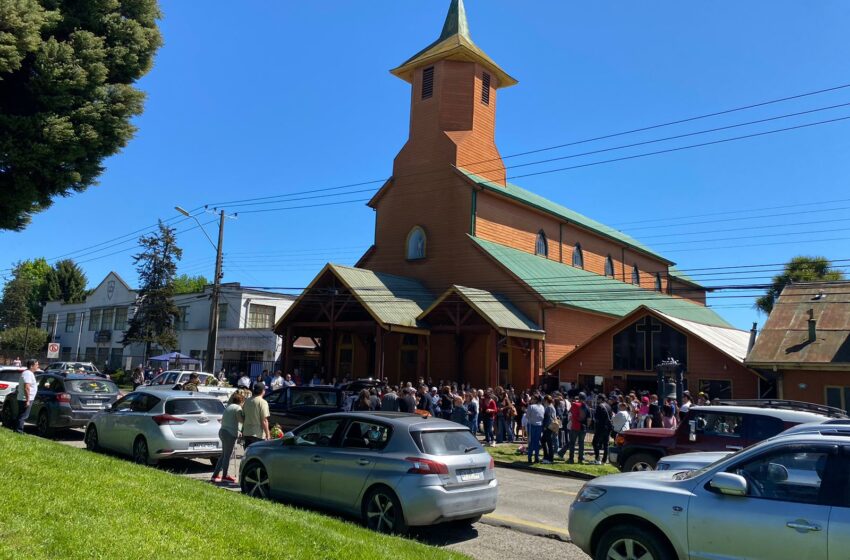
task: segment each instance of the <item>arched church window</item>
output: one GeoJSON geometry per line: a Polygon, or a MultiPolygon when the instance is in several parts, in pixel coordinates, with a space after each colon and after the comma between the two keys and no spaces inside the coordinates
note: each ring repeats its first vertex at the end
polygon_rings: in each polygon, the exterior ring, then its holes
{"type": "Polygon", "coordinates": [[[408,235],[406,243],[406,259],[411,260],[424,259],[426,255],[426,247],[427,239],[424,230],[419,226],[415,226],[408,235]]]}
{"type": "Polygon", "coordinates": [[[535,254],[544,257],[548,257],[548,241],[544,231],[540,230],[537,235],[536,240],[535,250],[535,254]]]}
{"type": "Polygon", "coordinates": [[[640,274],[638,266],[635,264],[633,267],[631,279],[631,283],[635,285],[640,285],[640,274]]]}
{"type": "Polygon", "coordinates": [[[658,292],[662,292],[662,280],[661,273],[657,271],[655,279],[655,291],[658,292]]]}
{"type": "Polygon", "coordinates": [[[604,272],[605,276],[613,277],[615,276],[613,260],[611,256],[608,255],[605,262],[605,270],[604,272]]]}
{"type": "Polygon", "coordinates": [[[584,264],[582,248],[580,243],[576,243],[573,253],[572,260],[572,266],[579,268],[584,268],[584,264]]]}

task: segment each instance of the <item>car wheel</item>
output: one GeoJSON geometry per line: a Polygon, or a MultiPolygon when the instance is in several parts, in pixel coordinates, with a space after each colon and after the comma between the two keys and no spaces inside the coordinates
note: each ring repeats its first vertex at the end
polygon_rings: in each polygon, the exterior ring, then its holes
{"type": "Polygon", "coordinates": [[[47,411],[43,411],[39,415],[37,421],[37,429],[38,435],[44,438],[50,438],[53,434],[53,430],[50,425],[49,418],[47,411]]]}
{"type": "Polygon", "coordinates": [[[84,440],[86,447],[89,451],[96,452],[99,450],[99,445],[97,429],[93,426],[90,426],[86,431],[84,440]]]}
{"type": "Polygon", "coordinates": [[[625,461],[623,471],[648,471],[655,470],[658,460],[655,456],[647,453],[637,453],[632,455],[625,461]]]}
{"type": "Polygon", "coordinates": [[[242,471],[240,479],[242,493],[255,497],[267,500],[270,496],[270,486],[268,474],[264,466],[258,462],[255,461],[246,466],[242,471]]]}
{"type": "Polygon", "coordinates": [[[363,519],[368,528],[380,533],[405,534],[407,530],[401,505],[395,493],[387,487],[376,487],[369,491],[364,500],[363,509],[363,519]]]}
{"type": "Polygon", "coordinates": [[[615,526],[603,535],[594,554],[594,560],[673,560],[674,556],[670,551],[666,543],[653,533],[640,527],[615,526]]]}
{"type": "Polygon", "coordinates": [[[145,465],[149,464],[149,451],[147,442],[143,437],[139,437],[134,443],[133,448],[133,461],[138,464],[145,465]]]}

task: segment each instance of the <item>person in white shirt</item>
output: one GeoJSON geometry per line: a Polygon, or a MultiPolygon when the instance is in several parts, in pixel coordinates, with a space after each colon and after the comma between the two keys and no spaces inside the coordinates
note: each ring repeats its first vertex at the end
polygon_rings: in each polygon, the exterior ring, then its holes
{"type": "Polygon", "coordinates": [[[296,385],[292,378],[291,374],[286,374],[283,384],[283,386],[292,387],[296,385]]]}
{"type": "Polygon", "coordinates": [[[243,372],[241,376],[237,382],[237,387],[242,388],[251,389],[251,381],[249,377],[243,372]]]}
{"type": "Polygon", "coordinates": [[[631,418],[629,412],[629,406],[625,403],[620,403],[618,412],[614,416],[612,419],[612,427],[614,432],[619,433],[629,430],[631,418]]]}
{"type": "Polygon", "coordinates": [[[284,379],[280,370],[276,370],[274,376],[271,381],[270,386],[271,390],[274,391],[283,387],[284,385],[284,379]]]}
{"type": "Polygon", "coordinates": [[[18,413],[16,431],[19,433],[24,433],[24,424],[29,415],[33,401],[36,395],[37,389],[37,385],[34,371],[39,369],[39,361],[34,359],[28,359],[26,365],[27,369],[22,372],[20,381],[17,388],[18,413]]]}

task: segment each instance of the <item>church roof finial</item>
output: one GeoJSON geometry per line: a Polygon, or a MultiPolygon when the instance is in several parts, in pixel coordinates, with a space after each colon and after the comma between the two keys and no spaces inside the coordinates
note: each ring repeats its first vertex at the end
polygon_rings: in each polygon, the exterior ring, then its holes
{"type": "Polygon", "coordinates": [[[437,41],[442,41],[455,35],[459,35],[469,40],[471,40],[467,18],[463,0],[452,0],[440,37],[437,41]]]}
{"type": "Polygon", "coordinates": [[[477,62],[489,68],[498,78],[497,87],[506,87],[514,85],[518,82],[503,70],[472,41],[463,0],[452,0],[439,38],[424,49],[406,61],[400,66],[390,72],[405,81],[411,82],[413,71],[417,68],[441,59],[459,60],[477,62]]]}

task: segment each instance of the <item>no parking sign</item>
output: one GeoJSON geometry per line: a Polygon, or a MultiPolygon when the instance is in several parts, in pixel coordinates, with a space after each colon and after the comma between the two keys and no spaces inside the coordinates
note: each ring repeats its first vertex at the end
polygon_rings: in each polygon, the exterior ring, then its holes
{"type": "Polygon", "coordinates": [[[60,350],[60,343],[49,343],[48,346],[47,358],[58,358],[60,350]]]}

